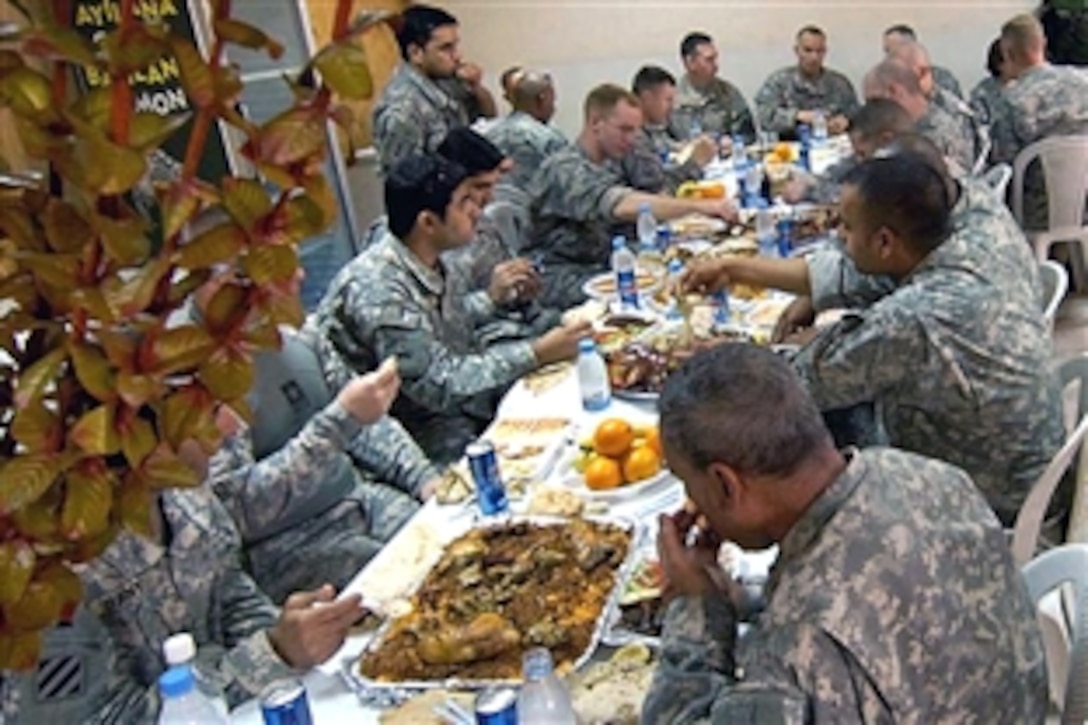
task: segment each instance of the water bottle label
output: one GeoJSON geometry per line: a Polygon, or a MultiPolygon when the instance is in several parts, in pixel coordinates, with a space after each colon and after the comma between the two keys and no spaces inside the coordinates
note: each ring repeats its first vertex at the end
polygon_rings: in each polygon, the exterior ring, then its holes
{"type": "Polygon", "coordinates": [[[639,306],[637,283],[634,270],[625,270],[617,272],[617,288],[621,304],[625,306],[635,307],[639,306]]]}

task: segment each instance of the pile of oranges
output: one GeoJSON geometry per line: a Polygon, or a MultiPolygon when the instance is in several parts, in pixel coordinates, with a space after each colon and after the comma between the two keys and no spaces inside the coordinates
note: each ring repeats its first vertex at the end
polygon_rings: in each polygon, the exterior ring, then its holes
{"type": "Polygon", "coordinates": [[[657,426],[635,426],[623,419],[611,418],[600,423],[591,438],[581,443],[581,453],[574,466],[583,473],[587,487],[594,490],[607,490],[652,477],[662,470],[663,453],[657,426]]]}

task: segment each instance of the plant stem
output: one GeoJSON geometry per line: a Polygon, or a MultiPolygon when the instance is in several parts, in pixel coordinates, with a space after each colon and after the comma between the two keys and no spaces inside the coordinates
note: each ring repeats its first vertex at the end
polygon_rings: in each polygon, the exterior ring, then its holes
{"type": "MultiPolygon", "coordinates": [[[[133,103],[131,89],[127,76],[113,75],[110,82],[111,100],[110,135],[114,143],[122,146],[127,145],[133,109],[133,103]]],[[[122,37],[134,27],[136,22],[134,14],[134,0],[120,0],[120,23],[118,31],[122,37]]]]}
{"type": "MultiPolygon", "coordinates": [[[[190,181],[195,177],[201,154],[205,148],[207,137],[216,115],[216,110],[213,106],[199,109],[193,124],[193,130],[186,149],[181,178],[182,182],[190,181]]],[[[214,72],[219,67],[224,45],[222,39],[216,34],[207,62],[214,72]]],[[[215,14],[212,25],[214,29],[214,20],[229,20],[231,0],[221,0],[215,7],[215,14]]],[[[166,240],[166,245],[171,249],[176,245],[176,240],[166,240]]]]}
{"type": "Polygon", "coordinates": [[[337,0],[337,5],[335,10],[334,21],[331,38],[334,42],[339,40],[346,34],[353,4],[353,0],[337,0]]]}

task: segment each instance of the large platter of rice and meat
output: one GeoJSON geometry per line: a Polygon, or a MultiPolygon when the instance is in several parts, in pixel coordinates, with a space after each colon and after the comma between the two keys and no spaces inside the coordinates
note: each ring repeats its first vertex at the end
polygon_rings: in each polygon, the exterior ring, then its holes
{"type": "Polygon", "coordinates": [[[589,659],[620,596],[622,579],[632,561],[633,525],[605,519],[529,518],[474,529],[450,543],[411,599],[412,611],[386,623],[366,649],[353,675],[363,686],[417,689],[437,687],[472,688],[520,681],[523,653],[534,647],[548,647],[561,674],[579,667],[589,659]]]}

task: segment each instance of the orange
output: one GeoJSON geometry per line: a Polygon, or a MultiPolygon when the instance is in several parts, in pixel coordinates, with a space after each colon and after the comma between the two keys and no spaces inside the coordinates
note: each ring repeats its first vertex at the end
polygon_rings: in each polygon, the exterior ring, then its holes
{"type": "Polygon", "coordinates": [[[644,437],[646,445],[656,453],[659,459],[664,459],[662,444],[659,431],[657,427],[652,427],[647,430],[644,437]]]}
{"type": "Polygon", "coordinates": [[[725,189],[723,184],[719,183],[713,183],[711,184],[704,184],[699,186],[700,197],[704,199],[720,199],[725,197],[725,189]]]}
{"type": "Polygon", "coordinates": [[[632,482],[650,478],[659,472],[661,468],[661,461],[659,456],[650,446],[646,445],[635,448],[628,454],[623,463],[623,476],[626,481],[632,482]]]}
{"type": "Polygon", "coordinates": [[[624,480],[620,464],[616,460],[605,457],[598,457],[591,461],[587,466],[584,473],[585,480],[587,487],[593,490],[605,490],[615,488],[623,484],[624,480]]]}
{"type": "Polygon", "coordinates": [[[605,456],[620,457],[629,449],[634,438],[634,431],[630,423],[621,419],[612,419],[604,420],[597,428],[593,436],[594,447],[597,452],[605,456]]]}

